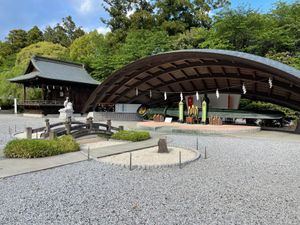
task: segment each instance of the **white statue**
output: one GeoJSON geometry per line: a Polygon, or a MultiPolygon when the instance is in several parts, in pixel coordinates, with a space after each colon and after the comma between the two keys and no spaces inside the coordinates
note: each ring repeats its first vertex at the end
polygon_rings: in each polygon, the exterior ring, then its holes
{"type": "Polygon", "coordinates": [[[66,100],[64,102],[64,107],[66,108],[69,101],[69,97],[66,97],[66,100]]]}
{"type": "Polygon", "coordinates": [[[66,120],[66,118],[67,120],[70,116],[72,120],[73,118],[73,112],[74,112],[72,103],[68,101],[70,100],[69,99],[68,96],[64,102],[64,108],[60,109],[59,110],[60,113],[59,118],[60,119],[66,120]]]}

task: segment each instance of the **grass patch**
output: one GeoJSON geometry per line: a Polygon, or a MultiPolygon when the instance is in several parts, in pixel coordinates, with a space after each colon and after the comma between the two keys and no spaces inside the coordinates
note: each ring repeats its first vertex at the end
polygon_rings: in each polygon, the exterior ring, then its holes
{"type": "Polygon", "coordinates": [[[65,136],[51,140],[46,140],[24,139],[19,139],[10,141],[5,147],[4,152],[5,156],[9,158],[37,158],[57,155],[70,152],[79,151],[79,144],[75,142],[75,141],[71,135],[65,135],[65,136]]]}
{"type": "Polygon", "coordinates": [[[150,139],[150,135],[149,132],[145,131],[130,131],[122,130],[124,131],[119,131],[113,134],[111,138],[113,139],[122,140],[131,141],[136,142],[145,140],[150,139]]]}

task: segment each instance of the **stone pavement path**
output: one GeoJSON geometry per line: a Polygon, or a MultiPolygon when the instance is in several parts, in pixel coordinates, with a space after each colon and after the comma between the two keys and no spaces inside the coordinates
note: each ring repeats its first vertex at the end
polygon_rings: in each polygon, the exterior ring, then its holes
{"type": "MultiPolygon", "coordinates": [[[[82,161],[87,160],[87,150],[83,151],[70,153],[49,157],[44,158],[28,159],[6,159],[0,160],[0,178],[8,177],[21,174],[43,170],[56,167],[74,163],[82,161]]],[[[156,138],[152,138],[145,141],[128,143],[111,146],[101,147],[91,150],[90,153],[91,158],[96,158],[108,156],[118,154],[125,152],[140,150],[146,148],[152,147],[157,145],[158,139],[156,138]]]]}

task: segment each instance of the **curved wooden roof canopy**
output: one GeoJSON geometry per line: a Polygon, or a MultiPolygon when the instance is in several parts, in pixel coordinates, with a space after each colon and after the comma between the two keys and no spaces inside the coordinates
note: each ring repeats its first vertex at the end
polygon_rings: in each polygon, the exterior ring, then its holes
{"type": "Polygon", "coordinates": [[[247,92],[244,97],[249,99],[265,101],[288,107],[296,110],[300,110],[300,71],[294,68],[276,61],[254,55],[240,52],[224,50],[199,49],[183,50],[168,52],[144,58],[136,61],[115,72],[99,85],[91,95],[82,111],[84,112],[95,107],[100,103],[140,103],[152,106],[162,104],[166,102],[179,102],[179,94],[174,92],[180,92],[193,94],[197,91],[200,93],[206,93],[215,92],[218,87],[220,93],[237,93],[242,94],[242,84],[245,84],[247,92]],[[163,94],[164,91],[169,92],[167,101],[164,101],[163,94]],[[270,77],[274,86],[270,89],[268,81],[270,77]],[[136,87],[140,91],[136,97],[136,87]],[[150,90],[152,90],[152,98],[149,97],[150,90]]]}

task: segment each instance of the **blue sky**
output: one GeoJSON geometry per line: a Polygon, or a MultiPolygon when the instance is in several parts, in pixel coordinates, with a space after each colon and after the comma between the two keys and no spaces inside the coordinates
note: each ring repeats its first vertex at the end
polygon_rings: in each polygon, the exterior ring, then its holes
{"type": "MultiPolygon", "coordinates": [[[[0,0],[0,40],[4,40],[10,30],[15,29],[23,29],[27,30],[31,28],[35,25],[43,29],[48,25],[52,26],[61,21],[62,18],[71,15],[76,24],[85,30],[88,31],[96,29],[100,32],[105,33],[108,29],[100,22],[100,17],[105,17],[107,16],[102,6],[102,0],[0,0]]],[[[235,8],[240,5],[245,5],[263,11],[268,11],[277,0],[231,0],[232,7],[235,8]]],[[[294,0],[285,0],[288,2],[292,2],[294,0]]]]}

